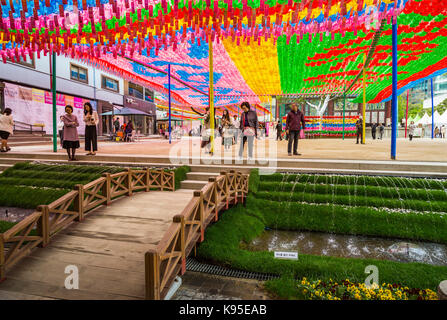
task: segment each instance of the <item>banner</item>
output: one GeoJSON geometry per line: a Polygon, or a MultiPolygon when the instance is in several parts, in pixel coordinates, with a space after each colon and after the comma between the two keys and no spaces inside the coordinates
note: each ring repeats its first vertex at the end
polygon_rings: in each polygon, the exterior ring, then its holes
{"type": "MultiPolygon", "coordinates": [[[[12,115],[14,120],[23,122],[29,124],[43,124],[45,133],[51,135],[53,131],[52,93],[50,92],[38,89],[33,89],[16,85],[15,84],[5,83],[5,106],[11,108],[13,112],[12,115]]],[[[59,117],[65,113],[65,104],[76,104],[77,100],[80,107],[74,109],[73,114],[77,116],[79,124],[78,131],[79,134],[84,134],[85,130],[85,125],[83,121],[83,99],[78,97],[66,96],[62,94],[57,94],[56,121],[59,122],[59,117]]]]}

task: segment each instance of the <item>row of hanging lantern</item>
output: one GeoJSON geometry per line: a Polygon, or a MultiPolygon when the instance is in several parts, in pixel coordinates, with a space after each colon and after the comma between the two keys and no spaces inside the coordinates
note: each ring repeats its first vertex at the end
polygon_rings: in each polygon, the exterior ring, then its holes
{"type": "Polygon", "coordinates": [[[295,33],[297,43],[307,35],[310,42],[314,34],[332,33],[340,33],[344,35],[347,31],[356,31],[361,24],[370,25],[373,20],[377,21],[397,15],[400,9],[394,1],[360,0],[347,1],[343,0],[314,1],[306,0],[296,3],[291,0],[278,2],[261,0],[257,2],[251,1],[181,1],[176,0],[169,4],[166,0],[156,3],[145,0],[111,0],[107,3],[99,0],[95,2],[83,0],[80,4],[77,0],[38,0],[17,2],[2,0],[0,15],[8,17],[0,19],[0,35],[3,43],[1,48],[3,57],[6,50],[6,58],[19,58],[36,51],[77,54],[98,57],[110,51],[115,57],[119,53],[132,55],[147,48],[155,48],[156,55],[162,47],[176,50],[178,43],[188,40],[199,44],[210,41],[219,41],[223,38],[230,38],[239,45],[243,43],[258,42],[272,38],[274,44],[280,35],[286,35],[288,42],[295,33]],[[347,5],[350,9],[348,14],[347,5]]]}

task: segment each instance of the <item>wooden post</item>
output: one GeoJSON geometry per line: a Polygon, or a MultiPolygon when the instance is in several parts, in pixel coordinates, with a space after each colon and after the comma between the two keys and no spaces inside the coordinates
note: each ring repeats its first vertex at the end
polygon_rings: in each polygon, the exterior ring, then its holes
{"type": "Polygon", "coordinates": [[[106,180],[102,188],[102,194],[106,197],[106,201],[105,205],[107,206],[111,204],[111,180],[110,173],[103,173],[103,175],[102,175],[106,180]]]}
{"type": "Polygon", "coordinates": [[[203,200],[203,192],[201,191],[194,191],[193,196],[195,197],[199,197],[199,206],[198,211],[199,209],[200,225],[200,238],[199,242],[203,242],[204,240],[204,219],[203,200]]]}
{"type": "Polygon", "coordinates": [[[146,187],[145,191],[148,192],[150,191],[150,168],[146,168],[146,179],[145,181],[146,187]]]}
{"type": "Polygon", "coordinates": [[[160,261],[159,255],[156,251],[149,250],[151,251],[146,252],[145,257],[145,298],[148,300],[160,300],[160,277],[159,273],[160,261]]]}
{"type": "Polygon", "coordinates": [[[180,228],[180,235],[177,242],[175,246],[175,251],[180,251],[182,256],[181,259],[181,267],[180,274],[183,275],[186,271],[186,258],[185,237],[185,225],[184,216],[182,215],[178,215],[174,216],[173,221],[175,223],[180,223],[181,227],[180,228]]]}
{"type": "Polygon", "coordinates": [[[210,178],[209,179],[209,183],[213,183],[212,193],[212,197],[214,205],[215,222],[219,221],[218,220],[218,205],[217,200],[218,202],[217,195],[217,185],[216,178],[212,177],[210,178]]]}
{"type": "Polygon", "coordinates": [[[41,205],[37,207],[37,210],[41,212],[41,216],[37,224],[37,234],[41,236],[42,238],[42,243],[38,246],[42,247],[46,247],[48,245],[49,241],[50,234],[49,219],[49,209],[48,205],[41,205]]]}
{"type": "Polygon", "coordinates": [[[224,188],[225,192],[225,210],[228,210],[229,206],[229,200],[228,177],[227,172],[223,171],[221,171],[220,174],[221,175],[225,176],[224,188]]]}
{"type": "Polygon", "coordinates": [[[238,202],[238,197],[237,180],[237,174],[235,170],[230,170],[230,174],[234,175],[233,176],[233,189],[235,193],[234,196],[234,204],[237,204],[238,202]]]}
{"type": "Polygon", "coordinates": [[[74,201],[74,210],[78,212],[78,216],[75,220],[80,222],[84,220],[84,210],[83,206],[84,198],[84,192],[83,185],[79,184],[77,185],[75,185],[74,190],[78,193],[74,201]]]}
{"type": "Polygon", "coordinates": [[[6,279],[5,257],[5,252],[3,235],[4,234],[0,233],[0,283],[4,281],[6,279]]]}
{"type": "Polygon", "coordinates": [[[127,195],[130,196],[132,196],[132,170],[131,168],[127,168],[127,185],[128,191],[127,195]]]}

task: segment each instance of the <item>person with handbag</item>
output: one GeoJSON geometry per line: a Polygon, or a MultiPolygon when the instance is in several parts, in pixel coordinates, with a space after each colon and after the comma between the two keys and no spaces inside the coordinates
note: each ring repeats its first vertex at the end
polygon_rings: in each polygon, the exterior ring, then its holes
{"type": "Polygon", "coordinates": [[[84,105],[84,112],[85,132],[85,150],[89,152],[85,155],[96,155],[97,147],[97,126],[99,119],[97,112],[93,110],[92,106],[88,101],[84,105]]]}
{"type": "Polygon", "coordinates": [[[305,129],[305,123],[304,114],[300,111],[294,102],[291,106],[291,110],[288,114],[286,120],[286,132],[289,136],[288,143],[288,155],[292,157],[292,142],[293,144],[293,155],[302,155],[297,152],[298,145],[298,141],[300,133],[301,125],[303,130],[305,129]]]}
{"type": "Polygon", "coordinates": [[[253,157],[253,148],[254,138],[257,137],[258,119],[256,112],[250,109],[250,105],[248,102],[244,102],[240,105],[243,112],[241,115],[240,126],[242,133],[242,140],[240,144],[239,159],[242,159],[244,150],[244,146],[247,141],[248,144],[248,158],[250,161],[253,157]]]}
{"type": "MultiPolygon", "coordinates": [[[[201,148],[206,148],[206,153],[210,153],[211,154],[210,150],[211,150],[210,138],[211,134],[211,128],[210,123],[211,123],[209,106],[205,108],[206,112],[205,113],[201,113],[191,107],[191,110],[204,118],[203,125],[201,131],[201,138],[202,136],[201,144],[201,148]]],[[[214,128],[216,128],[217,122],[215,118],[214,121],[214,128]]]]}
{"type": "Polygon", "coordinates": [[[66,115],[63,115],[62,121],[64,122],[63,133],[63,148],[67,150],[68,160],[71,161],[76,161],[75,155],[76,149],[80,147],[78,132],[77,127],[79,127],[79,123],[77,117],[73,113],[73,108],[71,105],[67,105],[65,108],[66,115]]]}

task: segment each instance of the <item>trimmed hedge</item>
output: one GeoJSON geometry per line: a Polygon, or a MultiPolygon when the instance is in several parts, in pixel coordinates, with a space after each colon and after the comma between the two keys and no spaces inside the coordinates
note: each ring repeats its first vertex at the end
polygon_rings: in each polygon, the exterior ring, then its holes
{"type": "Polygon", "coordinates": [[[309,230],[345,234],[378,236],[418,240],[423,240],[447,244],[447,216],[433,213],[406,213],[390,212],[364,207],[349,207],[306,204],[291,202],[280,202],[261,199],[251,196],[247,197],[247,206],[257,213],[264,224],[272,229],[291,230],[309,230]]]}
{"type": "Polygon", "coordinates": [[[404,200],[367,196],[353,196],[344,194],[340,195],[323,194],[300,192],[287,193],[286,192],[263,191],[256,193],[256,197],[262,199],[269,199],[284,202],[301,202],[321,204],[326,204],[329,206],[337,206],[341,205],[384,208],[399,209],[406,209],[418,211],[443,212],[447,212],[447,201],[425,201],[408,199],[404,200]]]}
{"type": "Polygon", "coordinates": [[[2,173],[1,177],[23,178],[42,179],[63,180],[67,181],[72,180],[85,180],[92,181],[102,176],[98,173],[85,173],[69,172],[49,171],[27,170],[13,170],[11,171],[6,171],[2,173]]]}
{"type": "Polygon", "coordinates": [[[304,192],[335,195],[367,196],[391,198],[398,199],[418,199],[432,201],[432,200],[443,201],[447,201],[447,192],[439,190],[402,188],[394,188],[359,185],[342,185],[299,183],[260,182],[258,189],[260,191],[273,191],[304,192]]]}
{"type": "Polygon", "coordinates": [[[47,188],[49,189],[31,187],[27,186],[10,186],[0,185],[0,206],[7,206],[24,208],[31,209],[35,209],[39,205],[44,205],[49,204],[62,196],[72,190],[69,189],[59,189],[47,188]]]}
{"type": "Polygon", "coordinates": [[[0,221],[0,233],[2,233],[6,231],[15,225],[17,223],[1,220],[0,221]]]}
{"type": "Polygon", "coordinates": [[[260,180],[259,169],[252,169],[251,168],[249,177],[248,188],[249,192],[254,192],[255,194],[258,190],[258,186],[260,182],[260,180]]]}
{"type": "Polygon", "coordinates": [[[189,166],[185,165],[183,166],[181,166],[175,169],[174,168],[175,174],[175,190],[179,189],[181,185],[181,181],[185,180],[187,176],[187,173],[191,171],[191,169],[189,166]]]}
{"type": "Polygon", "coordinates": [[[72,189],[77,184],[86,184],[92,180],[73,180],[69,181],[52,179],[40,179],[26,178],[4,177],[0,177],[0,185],[30,186],[38,187],[55,188],[72,189]]]}
{"type": "Polygon", "coordinates": [[[261,176],[261,181],[280,182],[292,182],[318,184],[318,183],[338,185],[359,185],[378,186],[396,188],[432,189],[441,190],[447,189],[447,181],[443,180],[412,178],[391,177],[371,176],[359,176],[337,175],[325,175],[303,174],[287,174],[278,173],[274,174],[261,176]]]}
{"type": "MultiPolygon", "coordinates": [[[[198,254],[200,258],[238,269],[256,272],[271,273],[282,275],[290,275],[296,278],[306,277],[312,280],[331,278],[340,281],[348,278],[352,281],[361,282],[365,281],[365,266],[374,265],[380,269],[380,282],[397,283],[411,287],[428,288],[435,290],[440,281],[444,280],[447,273],[447,267],[441,266],[435,266],[419,263],[402,263],[382,260],[332,257],[300,254],[298,261],[274,259],[272,252],[264,251],[249,251],[241,249],[240,245],[241,241],[248,242],[261,234],[266,225],[263,221],[274,219],[265,216],[267,207],[261,211],[253,206],[253,197],[247,204],[246,210],[240,205],[224,213],[221,217],[219,222],[209,227],[206,231],[205,241],[198,247],[198,254]]],[[[259,205],[265,204],[263,200],[259,205]]],[[[319,220],[315,218],[315,224],[319,220]]]]}
{"type": "Polygon", "coordinates": [[[121,172],[125,170],[125,168],[117,166],[104,166],[82,165],[67,165],[63,164],[59,165],[45,164],[39,164],[27,162],[20,162],[22,163],[17,163],[12,167],[4,171],[5,172],[16,170],[27,170],[55,172],[65,172],[88,173],[93,173],[101,175],[101,174],[106,172],[113,173],[121,172]]]}

